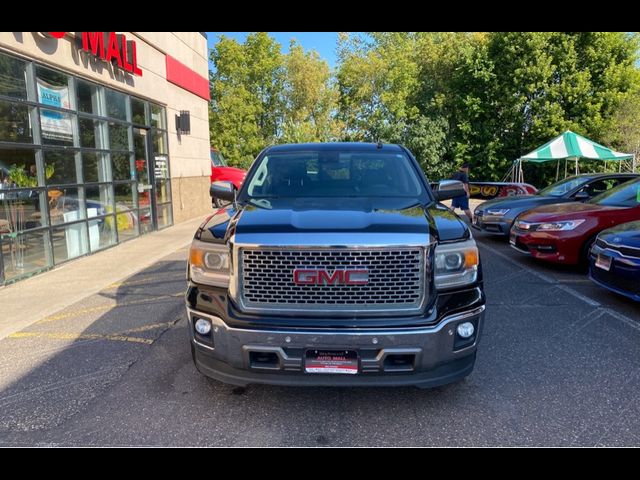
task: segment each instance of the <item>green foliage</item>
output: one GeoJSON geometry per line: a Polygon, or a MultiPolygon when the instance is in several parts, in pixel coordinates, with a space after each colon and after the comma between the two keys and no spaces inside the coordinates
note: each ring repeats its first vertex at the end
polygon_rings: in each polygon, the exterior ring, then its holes
{"type": "Polygon", "coordinates": [[[212,144],[220,150],[232,166],[248,167],[260,150],[271,144],[285,142],[329,141],[340,137],[340,124],[334,118],[338,94],[331,80],[331,72],[326,62],[320,59],[316,52],[305,53],[301,47],[292,41],[288,55],[281,54],[279,44],[265,33],[251,33],[244,44],[222,36],[210,54],[216,70],[211,73],[211,87],[210,129],[212,144]]]}
{"type": "Polygon", "coordinates": [[[289,53],[285,56],[285,71],[284,106],[282,132],[279,141],[289,143],[328,141],[339,139],[341,126],[334,116],[338,98],[338,92],[331,79],[331,72],[327,63],[320,58],[317,52],[313,51],[305,53],[300,45],[293,40],[290,45],[289,53]]]}
{"type": "MultiPolygon", "coordinates": [[[[24,164],[18,165],[13,164],[9,171],[8,176],[12,179],[19,188],[34,188],[38,186],[38,179],[36,175],[30,174],[24,164]]],[[[45,176],[47,180],[54,175],[55,170],[53,165],[47,165],[45,169],[45,176]]]]}
{"type": "MultiPolygon", "coordinates": [[[[449,176],[463,160],[472,164],[471,179],[501,180],[514,160],[568,129],[623,151],[640,151],[640,72],[636,66],[640,44],[638,35],[618,32],[504,32],[488,33],[422,32],[375,32],[364,35],[340,34],[337,48],[339,62],[335,75],[315,52],[306,52],[293,41],[288,54],[280,54],[280,46],[265,33],[252,33],[243,45],[222,36],[210,55],[216,70],[212,73],[211,140],[234,165],[247,166],[261,149],[272,143],[338,140],[355,141],[381,141],[406,144],[433,180],[449,176]]],[[[525,166],[525,179],[542,187],[555,177],[556,166],[525,166]]]]}

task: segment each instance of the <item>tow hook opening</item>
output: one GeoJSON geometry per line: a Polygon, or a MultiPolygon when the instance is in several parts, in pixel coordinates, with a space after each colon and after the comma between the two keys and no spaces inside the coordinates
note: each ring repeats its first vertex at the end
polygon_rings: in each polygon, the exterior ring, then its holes
{"type": "Polygon", "coordinates": [[[383,367],[384,371],[399,372],[403,372],[410,371],[414,370],[415,366],[415,354],[391,354],[386,356],[383,363],[383,367]]]}
{"type": "Polygon", "coordinates": [[[253,351],[249,352],[249,356],[250,364],[251,368],[258,369],[276,370],[280,369],[280,363],[278,355],[274,352],[265,352],[253,351]]]}

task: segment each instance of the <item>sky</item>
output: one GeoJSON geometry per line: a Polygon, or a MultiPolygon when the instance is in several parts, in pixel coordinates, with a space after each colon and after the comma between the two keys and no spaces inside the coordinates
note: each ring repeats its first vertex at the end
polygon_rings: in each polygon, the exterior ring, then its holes
{"type": "MultiPolygon", "coordinates": [[[[338,37],[338,32],[268,32],[277,42],[281,44],[283,54],[288,52],[290,40],[293,38],[303,47],[305,51],[311,50],[315,50],[319,53],[320,57],[326,60],[332,69],[336,66],[337,57],[336,52],[338,37]]],[[[250,32],[206,32],[208,39],[208,45],[210,49],[218,40],[218,35],[223,34],[227,37],[236,39],[238,42],[243,43],[250,32]]]]}

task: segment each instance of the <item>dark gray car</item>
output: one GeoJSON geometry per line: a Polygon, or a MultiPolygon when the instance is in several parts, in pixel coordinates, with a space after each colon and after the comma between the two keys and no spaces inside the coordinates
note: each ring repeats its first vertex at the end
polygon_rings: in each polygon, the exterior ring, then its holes
{"type": "Polygon", "coordinates": [[[640,174],[625,173],[609,174],[586,174],[569,177],[541,190],[535,195],[529,195],[497,198],[483,203],[475,209],[473,227],[491,234],[500,235],[508,238],[511,227],[516,218],[522,213],[533,208],[544,205],[577,201],[585,201],[618,185],[632,179],[640,176],[640,174]]]}

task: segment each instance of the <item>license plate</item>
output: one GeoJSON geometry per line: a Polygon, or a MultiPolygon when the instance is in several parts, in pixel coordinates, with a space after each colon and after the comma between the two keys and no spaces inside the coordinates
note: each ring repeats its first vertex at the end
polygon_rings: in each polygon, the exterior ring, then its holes
{"type": "Polygon", "coordinates": [[[509,241],[511,245],[515,246],[516,244],[516,236],[513,232],[512,234],[511,232],[509,241]]]}
{"type": "Polygon", "coordinates": [[[340,374],[358,374],[358,355],[356,351],[352,350],[307,350],[305,357],[305,372],[309,373],[340,374]]]}
{"type": "Polygon", "coordinates": [[[598,254],[596,259],[595,266],[602,269],[606,271],[609,271],[611,267],[612,261],[612,257],[607,256],[602,254],[598,254]]]}

